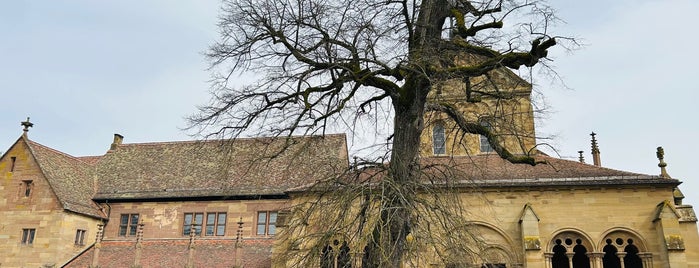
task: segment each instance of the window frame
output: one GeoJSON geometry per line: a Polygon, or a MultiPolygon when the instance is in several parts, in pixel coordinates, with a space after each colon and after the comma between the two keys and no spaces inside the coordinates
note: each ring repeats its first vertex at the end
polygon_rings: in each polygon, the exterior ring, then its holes
{"type": "Polygon", "coordinates": [[[77,229],[76,232],[75,240],[74,241],[74,245],[79,246],[84,246],[85,244],[85,242],[84,242],[87,230],[83,229],[77,229]]]}
{"type": "Polygon", "coordinates": [[[33,241],[35,240],[36,236],[36,229],[34,228],[24,228],[22,230],[22,234],[21,239],[20,241],[22,245],[33,245],[33,241]]]}
{"type": "Polygon", "coordinates": [[[139,213],[124,213],[119,215],[120,217],[118,233],[118,237],[136,237],[138,230],[138,225],[141,221],[139,213]],[[125,215],[127,220],[124,224],[124,219],[125,215]],[[136,220],[134,221],[134,215],[136,220]]]}
{"type": "Polygon", "coordinates": [[[436,122],[432,128],[432,144],[433,154],[436,155],[442,155],[446,154],[446,133],[444,124],[440,122],[436,122]]]}
{"type": "Polygon", "coordinates": [[[256,230],[255,234],[258,236],[272,236],[276,235],[276,227],[278,219],[278,211],[258,211],[257,215],[256,224],[256,230]],[[260,215],[264,215],[264,219],[262,221],[260,215]],[[274,215],[274,221],[271,221],[272,215],[274,215]]]}
{"type": "Polygon", "coordinates": [[[183,222],[183,230],[182,232],[183,236],[190,236],[193,228],[194,228],[194,236],[201,236],[202,234],[204,222],[204,212],[188,212],[184,213],[183,222]],[[201,216],[200,220],[199,220],[197,224],[197,216],[201,216]],[[188,221],[188,216],[190,217],[188,221]]]}
{"type": "MultiPolygon", "coordinates": [[[[489,142],[486,136],[482,135],[479,135],[479,152],[483,154],[493,153],[494,152],[494,148],[492,146],[489,142]]],[[[490,120],[486,119],[481,119],[480,121],[479,119],[479,124],[484,127],[491,131],[493,130],[492,124],[491,124],[490,120]]]]}
{"type": "Polygon", "coordinates": [[[207,212],[204,224],[203,231],[204,236],[225,236],[227,220],[227,212],[207,212]],[[211,224],[209,224],[209,216],[214,215],[214,222],[211,224]],[[213,228],[211,230],[211,234],[209,234],[209,228],[213,228]],[[221,216],[223,216],[223,221],[221,224],[221,216]]]}
{"type": "Polygon", "coordinates": [[[26,198],[31,197],[32,191],[33,193],[33,180],[23,180],[22,183],[22,189],[24,193],[23,196],[24,197],[26,198]]]}

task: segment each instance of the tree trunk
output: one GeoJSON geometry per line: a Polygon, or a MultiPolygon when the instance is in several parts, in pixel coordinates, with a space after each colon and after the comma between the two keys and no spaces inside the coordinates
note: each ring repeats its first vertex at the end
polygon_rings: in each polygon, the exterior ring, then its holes
{"type": "Polygon", "coordinates": [[[410,233],[412,221],[411,209],[415,194],[414,187],[420,175],[419,156],[420,137],[423,129],[423,119],[425,102],[428,85],[427,81],[409,81],[404,85],[400,100],[394,100],[395,118],[392,154],[387,176],[382,183],[384,194],[381,201],[381,211],[379,221],[374,228],[372,235],[372,239],[365,248],[365,253],[362,264],[362,268],[393,267],[397,268],[401,266],[406,247],[406,236],[410,233]]]}

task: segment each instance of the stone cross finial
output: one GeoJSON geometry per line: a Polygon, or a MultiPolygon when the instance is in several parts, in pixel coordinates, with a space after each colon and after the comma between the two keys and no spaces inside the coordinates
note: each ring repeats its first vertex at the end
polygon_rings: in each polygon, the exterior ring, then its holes
{"type": "Polygon", "coordinates": [[[23,129],[25,136],[31,126],[32,128],[34,124],[29,121],[30,119],[28,116],[27,119],[28,120],[21,122],[21,126],[23,126],[23,129]]]}
{"type": "Polygon", "coordinates": [[[656,155],[659,160],[658,168],[659,166],[661,170],[661,172],[660,176],[664,178],[671,178],[667,172],[666,169],[667,164],[668,163],[664,162],[664,149],[661,147],[657,147],[656,155]]]}

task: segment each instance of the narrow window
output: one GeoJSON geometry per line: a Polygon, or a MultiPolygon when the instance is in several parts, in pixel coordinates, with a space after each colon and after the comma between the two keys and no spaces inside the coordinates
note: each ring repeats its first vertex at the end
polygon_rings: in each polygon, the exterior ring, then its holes
{"type": "Polygon", "coordinates": [[[441,154],[445,154],[446,153],[445,142],[445,131],[444,127],[442,123],[438,123],[434,125],[433,130],[433,151],[435,155],[441,154]]]}
{"type": "Polygon", "coordinates": [[[257,235],[273,235],[276,233],[276,229],[277,211],[263,211],[258,213],[257,228],[257,235]]]}
{"type": "Polygon", "coordinates": [[[205,236],[223,236],[225,233],[226,217],[226,213],[207,213],[206,228],[205,236]]]}
{"type": "Polygon", "coordinates": [[[139,214],[121,214],[119,230],[119,236],[136,236],[139,220],[139,214]]]}
{"type": "Polygon", "coordinates": [[[80,246],[84,245],[84,241],[86,233],[86,230],[78,229],[76,232],[76,234],[74,244],[78,246],[80,246]]]}
{"type": "Polygon", "coordinates": [[[21,244],[32,245],[35,237],[35,229],[31,228],[32,229],[23,229],[22,232],[21,244]]]}
{"type": "Polygon", "coordinates": [[[25,197],[29,197],[31,194],[33,184],[31,180],[27,180],[23,181],[24,198],[25,197]]]}
{"type": "Polygon", "coordinates": [[[13,172],[15,168],[16,161],[16,157],[11,157],[11,161],[10,172],[13,172]]]}
{"type": "Polygon", "coordinates": [[[183,230],[183,234],[184,236],[188,236],[190,235],[192,231],[194,231],[193,235],[201,235],[204,215],[203,213],[185,213],[184,216],[183,230]]]}
{"type": "MultiPolygon", "coordinates": [[[[482,135],[480,135],[480,152],[482,153],[486,153],[493,152],[493,149],[486,136],[482,135]]],[[[488,129],[488,130],[492,130],[492,125],[487,121],[482,121],[481,120],[480,125],[488,129]]]]}

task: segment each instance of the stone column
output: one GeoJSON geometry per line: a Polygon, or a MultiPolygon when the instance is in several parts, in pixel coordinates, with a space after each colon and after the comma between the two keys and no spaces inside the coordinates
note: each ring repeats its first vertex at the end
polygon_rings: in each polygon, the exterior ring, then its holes
{"type": "Polygon", "coordinates": [[[545,267],[548,268],[552,268],[552,261],[553,253],[549,252],[545,252],[547,253],[544,253],[545,263],[545,267]]]}
{"type": "Polygon", "coordinates": [[[617,252],[616,254],[620,261],[621,268],[625,268],[624,257],[625,257],[627,253],[625,252],[617,252]]]}
{"type": "Polygon", "coordinates": [[[652,253],[648,252],[641,252],[637,255],[642,259],[643,267],[644,268],[652,268],[653,266],[652,257],[652,253]]]}
{"type": "Polygon", "coordinates": [[[604,255],[604,253],[594,252],[588,252],[586,254],[590,260],[591,264],[590,268],[603,268],[602,259],[604,255]]]}
{"type": "Polygon", "coordinates": [[[566,252],[566,255],[568,259],[569,264],[569,268],[573,268],[573,257],[575,253],[573,252],[566,252]]]}

